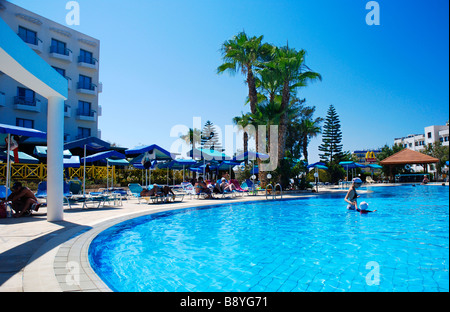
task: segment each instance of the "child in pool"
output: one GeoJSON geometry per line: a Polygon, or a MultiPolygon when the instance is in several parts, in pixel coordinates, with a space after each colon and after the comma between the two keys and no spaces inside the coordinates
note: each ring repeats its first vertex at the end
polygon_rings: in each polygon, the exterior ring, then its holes
{"type": "Polygon", "coordinates": [[[362,214],[365,213],[375,212],[377,210],[371,211],[368,210],[369,206],[368,203],[364,202],[363,201],[360,205],[360,207],[356,209],[356,210],[362,214]]]}

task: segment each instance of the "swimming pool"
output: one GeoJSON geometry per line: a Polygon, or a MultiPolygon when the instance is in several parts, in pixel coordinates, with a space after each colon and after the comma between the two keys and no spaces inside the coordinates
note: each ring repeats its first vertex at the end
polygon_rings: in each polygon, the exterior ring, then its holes
{"type": "Polygon", "coordinates": [[[449,188],[445,186],[406,186],[369,188],[370,192],[361,196],[360,201],[367,201],[374,213],[364,214],[347,210],[342,195],[323,195],[310,198],[269,202],[233,203],[196,209],[192,208],[140,217],[117,225],[103,232],[92,241],[89,250],[89,257],[92,268],[112,290],[124,292],[138,291],[173,292],[212,292],[235,291],[250,292],[357,291],[449,291],[449,188]]]}

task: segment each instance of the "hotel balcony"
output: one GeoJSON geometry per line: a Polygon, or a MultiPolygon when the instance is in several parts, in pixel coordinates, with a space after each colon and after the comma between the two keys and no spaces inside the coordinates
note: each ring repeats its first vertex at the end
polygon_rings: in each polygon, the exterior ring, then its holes
{"type": "Polygon", "coordinates": [[[78,66],[90,69],[98,70],[99,68],[97,59],[83,56],[79,56],[78,59],[78,66]]]}
{"type": "Polygon", "coordinates": [[[72,110],[70,105],[65,105],[64,108],[64,117],[69,118],[72,116],[72,110]]]}
{"type": "Polygon", "coordinates": [[[21,110],[35,112],[41,113],[41,101],[37,99],[25,98],[27,97],[21,96],[18,96],[14,97],[14,108],[18,110],[21,110]]]}
{"type": "Polygon", "coordinates": [[[32,49],[39,54],[43,52],[43,41],[37,37],[31,37],[27,38],[27,37],[20,34],[18,34],[21,39],[32,49]]]}
{"type": "Polygon", "coordinates": [[[59,49],[55,46],[51,46],[50,49],[50,57],[51,57],[64,61],[69,62],[73,62],[73,54],[71,50],[69,49],[59,49]]]}
{"type": "Polygon", "coordinates": [[[98,87],[94,84],[90,83],[92,84],[81,83],[79,81],[77,84],[77,92],[79,93],[91,95],[97,95],[98,87]]]}
{"type": "Polygon", "coordinates": [[[5,107],[6,105],[5,93],[4,93],[0,91],[0,107],[5,107]]]}
{"type": "Polygon", "coordinates": [[[95,122],[96,120],[97,115],[96,111],[92,110],[88,111],[77,109],[77,114],[76,118],[77,120],[90,121],[95,122]]]}
{"type": "Polygon", "coordinates": [[[66,76],[65,78],[67,79],[68,83],[68,90],[72,90],[73,88],[73,83],[72,79],[66,76]]]}

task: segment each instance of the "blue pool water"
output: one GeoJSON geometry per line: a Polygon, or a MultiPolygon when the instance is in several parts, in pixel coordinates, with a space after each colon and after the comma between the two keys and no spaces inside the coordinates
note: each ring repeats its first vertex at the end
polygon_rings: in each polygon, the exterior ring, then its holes
{"type": "Polygon", "coordinates": [[[361,196],[359,200],[368,202],[371,210],[376,209],[374,213],[362,215],[354,211],[347,211],[342,194],[273,202],[234,203],[195,209],[186,209],[142,217],[119,224],[105,231],[93,240],[89,252],[90,263],[95,271],[113,291],[197,292],[234,291],[251,292],[358,291],[449,291],[449,188],[445,186],[398,186],[369,188],[369,193],[361,196]]]}

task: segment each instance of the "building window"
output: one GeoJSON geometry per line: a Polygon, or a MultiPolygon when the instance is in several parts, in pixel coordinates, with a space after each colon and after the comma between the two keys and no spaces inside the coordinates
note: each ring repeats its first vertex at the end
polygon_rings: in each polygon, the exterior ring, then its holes
{"type": "Polygon", "coordinates": [[[79,75],[79,77],[78,88],[80,89],[95,90],[95,89],[92,83],[92,78],[87,76],[81,75],[79,75]]]}
{"type": "Polygon", "coordinates": [[[29,89],[18,87],[17,90],[17,95],[14,102],[16,104],[30,105],[34,105],[36,104],[35,97],[35,92],[29,89]]]}
{"type": "Polygon", "coordinates": [[[54,69],[64,77],[65,77],[66,72],[65,69],[63,69],[56,67],[52,66],[54,69]]]}
{"type": "Polygon", "coordinates": [[[78,115],[81,116],[92,116],[93,114],[91,110],[91,103],[83,101],[79,101],[78,104],[78,115]]]}
{"type": "Polygon", "coordinates": [[[16,118],[16,126],[25,128],[29,128],[34,129],[34,120],[23,119],[21,118],[16,118]]]}
{"type": "Polygon", "coordinates": [[[430,132],[428,132],[427,135],[430,140],[432,137],[432,133],[430,132]]]}
{"type": "Polygon", "coordinates": [[[86,128],[78,127],[78,134],[77,138],[79,139],[86,138],[91,136],[91,130],[90,128],[86,128]]]}
{"type": "Polygon", "coordinates": [[[82,62],[90,64],[95,65],[95,59],[93,57],[93,53],[90,52],[82,49],[80,49],[79,63],[80,62],[82,62]]]}
{"type": "Polygon", "coordinates": [[[38,40],[37,33],[34,31],[28,29],[21,26],[19,26],[19,32],[18,34],[21,39],[25,42],[31,44],[36,45],[38,44],[38,40]]]}
{"type": "Polygon", "coordinates": [[[66,43],[60,41],[55,39],[52,39],[51,43],[50,52],[69,56],[69,51],[66,47],[66,43]]]}

